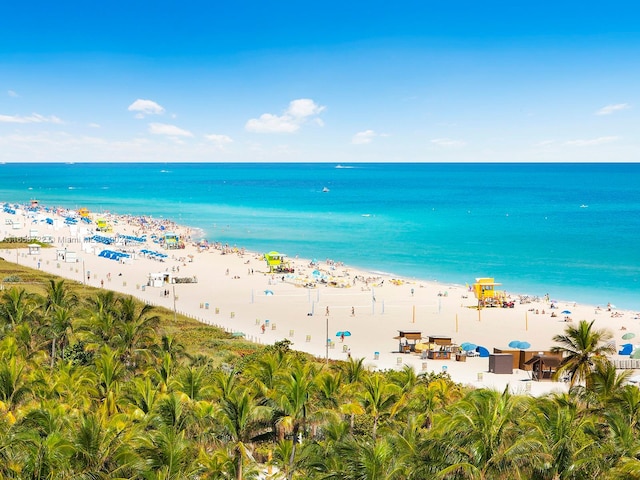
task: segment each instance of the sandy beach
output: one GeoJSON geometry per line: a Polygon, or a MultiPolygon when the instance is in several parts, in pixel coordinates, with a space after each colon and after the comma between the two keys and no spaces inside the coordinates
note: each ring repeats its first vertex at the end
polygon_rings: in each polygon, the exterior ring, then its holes
{"type": "MultiPolygon", "coordinates": [[[[517,369],[510,374],[489,373],[489,358],[473,356],[464,361],[427,359],[420,353],[400,353],[399,331],[420,331],[423,337],[438,336],[450,337],[454,345],[469,342],[493,352],[495,348],[509,350],[508,344],[515,340],[529,342],[531,352],[548,351],[553,344],[552,337],[563,332],[570,321],[595,320],[596,327],[611,330],[617,347],[635,340],[623,340],[622,335],[628,333],[640,334],[639,315],[633,312],[607,308],[607,304],[585,305],[554,298],[535,298],[509,291],[509,285],[502,285],[514,307],[476,309],[477,301],[467,286],[408,280],[351,268],[339,262],[339,251],[334,259],[322,259],[312,265],[311,260],[285,257],[293,272],[270,274],[263,252],[246,252],[241,247],[194,243],[188,228],[170,222],[122,215],[99,215],[90,211],[91,222],[64,223],[66,218],[77,213],[65,211],[31,211],[22,207],[0,211],[0,238],[25,237],[52,240],[52,248],[0,250],[0,254],[5,260],[52,273],[73,280],[131,295],[154,305],[159,305],[233,332],[242,332],[251,341],[266,344],[288,338],[295,348],[325,359],[363,358],[367,367],[379,369],[413,367],[418,371],[447,371],[456,382],[502,390],[508,385],[513,392],[535,394],[566,390],[566,383],[531,381],[531,372],[517,369]],[[166,249],[154,242],[169,232],[176,233],[184,243],[184,249],[166,249]],[[96,232],[96,218],[104,218],[112,230],[107,232],[96,232]],[[100,254],[106,250],[127,254],[115,259],[100,254]],[[100,241],[120,236],[120,240],[110,246],[100,241]],[[163,278],[171,281],[154,286],[154,280],[163,278]],[[340,331],[351,333],[341,339],[340,331]],[[327,337],[332,341],[327,349],[327,337]]],[[[475,278],[460,280],[472,285],[475,278]]],[[[616,356],[620,360],[630,357],[616,356]]]]}

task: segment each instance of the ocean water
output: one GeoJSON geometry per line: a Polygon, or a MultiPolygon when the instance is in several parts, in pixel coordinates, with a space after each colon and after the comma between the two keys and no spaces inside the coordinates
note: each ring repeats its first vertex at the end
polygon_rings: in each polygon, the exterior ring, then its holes
{"type": "Polygon", "coordinates": [[[0,164],[0,201],[23,203],[35,198],[45,205],[168,218],[199,229],[203,237],[260,252],[276,250],[293,257],[331,259],[371,270],[419,279],[459,284],[472,283],[476,277],[495,277],[508,292],[542,295],[548,293],[555,299],[605,305],[608,301],[622,308],[640,310],[640,164],[355,164],[351,165],[319,164],[0,164]]]}

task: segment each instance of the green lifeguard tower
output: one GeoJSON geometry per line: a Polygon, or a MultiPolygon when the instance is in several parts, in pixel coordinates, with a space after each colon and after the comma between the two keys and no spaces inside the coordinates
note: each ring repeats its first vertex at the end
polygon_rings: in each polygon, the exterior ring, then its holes
{"type": "Polygon", "coordinates": [[[176,234],[171,232],[167,232],[164,236],[163,239],[164,247],[167,249],[176,249],[180,248],[180,239],[179,235],[176,234]]]}
{"type": "Polygon", "coordinates": [[[270,273],[277,271],[283,266],[286,255],[280,253],[275,251],[271,251],[271,252],[263,254],[267,264],[270,273]]]}

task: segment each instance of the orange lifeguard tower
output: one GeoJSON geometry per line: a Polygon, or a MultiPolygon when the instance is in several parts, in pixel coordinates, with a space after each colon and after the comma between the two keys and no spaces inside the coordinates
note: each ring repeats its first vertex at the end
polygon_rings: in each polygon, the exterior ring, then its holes
{"type": "Polygon", "coordinates": [[[489,306],[502,306],[502,304],[506,298],[504,291],[500,291],[495,289],[496,286],[500,286],[501,284],[495,282],[494,278],[477,278],[472,287],[475,296],[478,301],[478,308],[489,306]]]}

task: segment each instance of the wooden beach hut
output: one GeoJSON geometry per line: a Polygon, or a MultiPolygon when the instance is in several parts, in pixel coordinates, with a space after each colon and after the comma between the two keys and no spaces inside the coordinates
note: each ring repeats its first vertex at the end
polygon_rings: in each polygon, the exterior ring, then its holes
{"type": "Polygon", "coordinates": [[[411,330],[398,330],[399,334],[393,338],[399,341],[399,347],[398,351],[402,353],[407,353],[414,352],[416,344],[422,339],[422,335],[421,331],[411,330]]]}
{"type": "Polygon", "coordinates": [[[536,355],[524,363],[531,367],[532,376],[532,380],[540,381],[543,380],[551,380],[555,374],[562,360],[561,356],[553,355],[536,355]]]}

